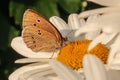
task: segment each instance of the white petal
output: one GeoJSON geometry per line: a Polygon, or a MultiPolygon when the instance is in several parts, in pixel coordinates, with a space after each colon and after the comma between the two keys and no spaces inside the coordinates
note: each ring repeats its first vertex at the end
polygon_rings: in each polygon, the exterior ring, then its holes
{"type": "Polygon", "coordinates": [[[50,22],[54,24],[59,30],[68,29],[68,26],[64,20],[57,16],[53,16],[49,19],[50,21],[50,22]]]}
{"type": "Polygon", "coordinates": [[[94,23],[88,23],[90,24],[85,24],[84,26],[79,28],[75,33],[75,37],[76,37],[84,33],[98,31],[96,30],[100,30],[100,28],[97,28],[98,24],[94,23]],[[96,28],[95,29],[95,27],[96,27],[96,28]]]}
{"type": "Polygon", "coordinates": [[[103,63],[95,56],[93,55],[88,54],[84,56],[83,63],[84,71],[86,78],[86,80],[109,80],[107,78],[107,74],[103,63]]]}
{"type": "Polygon", "coordinates": [[[88,48],[88,52],[89,51],[99,43],[106,44],[112,40],[117,34],[117,33],[110,34],[102,33],[102,34],[93,40],[90,44],[88,48]]]}
{"type": "Polygon", "coordinates": [[[110,33],[120,32],[120,13],[108,13],[110,14],[105,14],[100,17],[99,19],[99,21],[100,19],[99,24],[101,24],[101,25],[103,32],[110,33]]]}
{"type": "Polygon", "coordinates": [[[61,63],[57,61],[53,60],[50,60],[50,64],[58,76],[63,80],[83,80],[81,76],[77,74],[78,73],[74,71],[68,67],[67,67],[61,63]]]}
{"type": "MultiPolygon", "coordinates": [[[[98,30],[90,32],[87,32],[85,35],[85,39],[92,40],[98,36],[100,34],[101,30],[102,29],[98,29],[98,30]]],[[[93,26],[94,28],[98,28],[99,25],[97,25],[98,20],[98,19],[100,15],[96,14],[97,15],[93,15],[89,17],[88,18],[86,22],[86,24],[88,24],[95,23],[93,24],[97,26],[93,26]]],[[[89,30],[89,26],[85,26],[88,28],[89,30]]]]}
{"type": "Polygon", "coordinates": [[[86,22],[87,23],[91,23],[92,22],[93,23],[97,22],[97,21],[100,16],[99,14],[97,14],[89,16],[86,22]]]}
{"type": "Polygon", "coordinates": [[[54,16],[50,18],[50,20],[59,30],[63,37],[68,39],[68,41],[72,41],[77,39],[76,38],[75,39],[74,34],[76,30],[74,29],[73,31],[72,27],[67,24],[66,23],[64,20],[56,16],[54,16]]]}
{"type": "Polygon", "coordinates": [[[52,67],[43,67],[45,68],[41,68],[28,71],[20,75],[19,79],[24,80],[24,79],[27,80],[59,80],[59,79],[56,74],[55,74],[51,68],[52,67]]]}
{"type": "Polygon", "coordinates": [[[85,20],[83,19],[79,19],[80,21],[80,25],[82,28],[85,24],[85,20]]]}
{"type": "Polygon", "coordinates": [[[120,70],[109,70],[107,71],[109,79],[107,80],[120,80],[120,70]]]}
{"type": "Polygon", "coordinates": [[[10,76],[9,76],[9,80],[24,80],[24,79],[27,80],[30,76],[33,75],[33,72],[35,74],[35,72],[39,72],[39,73],[49,69],[50,70],[51,69],[49,64],[40,65],[42,64],[34,63],[34,64],[27,65],[17,69],[17,70],[14,71],[12,74],[10,74],[10,76]],[[31,71],[30,73],[29,71],[31,71]],[[26,75],[25,73],[27,73],[26,75]],[[38,71],[39,70],[39,71],[38,71]],[[29,72],[29,73],[28,72],[29,72]],[[24,74],[24,75],[23,75],[24,74]]]}
{"type": "Polygon", "coordinates": [[[33,52],[31,49],[27,48],[27,47],[22,38],[23,37],[17,37],[13,39],[11,43],[12,48],[20,54],[26,57],[33,58],[49,58],[53,55],[53,58],[56,57],[56,56],[58,52],[54,52],[54,55],[53,54],[53,52],[40,52],[42,51],[38,52],[33,52]]]}
{"type": "Polygon", "coordinates": [[[49,58],[21,58],[23,59],[19,59],[14,62],[17,63],[30,63],[37,62],[44,63],[49,61],[49,58]]]}
{"type": "Polygon", "coordinates": [[[96,38],[96,37],[100,35],[100,31],[102,30],[96,30],[98,31],[90,32],[86,33],[85,35],[85,39],[92,40],[96,38]]]}
{"type": "Polygon", "coordinates": [[[120,52],[116,52],[116,54],[112,60],[112,62],[108,62],[112,64],[108,64],[108,67],[111,69],[116,70],[120,70],[120,52]]]}
{"type": "Polygon", "coordinates": [[[105,6],[120,6],[120,1],[118,0],[89,0],[87,1],[91,1],[98,4],[105,6]]]}
{"type": "MultiPolygon", "coordinates": [[[[117,57],[117,53],[120,49],[120,43],[119,45],[120,41],[120,34],[119,34],[112,45],[109,47],[111,47],[110,52],[108,59],[108,65],[110,65],[114,64],[113,61],[115,58],[116,55],[117,57]]],[[[119,64],[120,66],[120,63],[119,64]]]]}
{"type": "Polygon", "coordinates": [[[84,37],[80,35],[80,36],[75,37],[74,35],[77,29],[79,29],[81,26],[82,28],[85,23],[85,20],[83,19],[78,19],[78,15],[76,14],[71,14],[68,18],[68,24],[72,29],[73,30],[69,33],[68,33],[67,37],[69,41],[75,41],[73,40],[83,39],[84,37]]]}
{"type": "Polygon", "coordinates": [[[91,15],[98,14],[100,14],[103,13],[101,14],[106,13],[111,13],[116,12],[116,13],[120,12],[120,9],[117,7],[106,7],[104,8],[100,8],[91,10],[85,11],[79,14],[79,18],[85,18],[91,15]]]}
{"type": "Polygon", "coordinates": [[[71,29],[66,23],[64,20],[56,16],[54,16],[49,19],[51,23],[53,23],[58,29],[62,35],[64,37],[68,36],[67,35],[71,30],[71,29]]]}
{"type": "Polygon", "coordinates": [[[72,29],[78,29],[80,26],[81,28],[78,16],[78,14],[70,14],[68,18],[68,23],[70,27],[71,25],[72,29]]]}
{"type": "MultiPolygon", "coordinates": [[[[120,51],[117,51],[115,55],[114,54],[114,59],[112,61],[112,65],[119,65],[119,69],[120,67],[120,51]]],[[[120,50],[120,49],[119,48],[119,50],[120,50]]]]}

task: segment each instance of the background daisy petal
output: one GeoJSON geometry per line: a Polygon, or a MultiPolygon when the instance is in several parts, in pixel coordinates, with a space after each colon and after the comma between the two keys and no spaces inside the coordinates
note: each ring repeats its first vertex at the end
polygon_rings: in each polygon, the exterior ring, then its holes
{"type": "Polygon", "coordinates": [[[109,13],[118,12],[116,13],[120,12],[120,9],[117,7],[103,7],[105,8],[101,8],[90,10],[85,11],[81,13],[80,13],[78,17],[81,18],[85,18],[91,15],[98,14],[102,14],[109,13]]]}
{"type": "Polygon", "coordinates": [[[98,4],[105,6],[120,6],[120,1],[118,0],[87,0],[98,4]]]}

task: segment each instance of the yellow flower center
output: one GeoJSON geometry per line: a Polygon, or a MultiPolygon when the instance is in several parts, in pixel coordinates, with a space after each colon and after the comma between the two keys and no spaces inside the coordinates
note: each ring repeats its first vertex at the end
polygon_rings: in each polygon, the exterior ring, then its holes
{"type": "Polygon", "coordinates": [[[57,60],[58,60],[63,63],[72,68],[77,70],[78,69],[83,67],[82,64],[83,57],[84,55],[89,53],[92,54],[93,54],[100,58],[103,62],[104,63],[106,63],[108,57],[109,51],[110,50],[106,47],[104,47],[106,46],[100,43],[96,45],[98,46],[95,46],[92,50],[88,52],[87,49],[88,51],[88,47],[91,41],[92,40],[77,40],[79,41],[72,42],[64,47],[64,48],[61,49],[59,54],[57,58],[57,60]]]}

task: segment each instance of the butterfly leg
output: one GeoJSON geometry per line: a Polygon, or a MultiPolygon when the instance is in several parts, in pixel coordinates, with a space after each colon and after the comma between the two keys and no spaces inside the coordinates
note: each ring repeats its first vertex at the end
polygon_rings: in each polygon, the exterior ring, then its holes
{"type": "Polygon", "coordinates": [[[52,59],[54,55],[55,50],[52,50],[53,53],[52,54],[49,59],[52,59]]]}

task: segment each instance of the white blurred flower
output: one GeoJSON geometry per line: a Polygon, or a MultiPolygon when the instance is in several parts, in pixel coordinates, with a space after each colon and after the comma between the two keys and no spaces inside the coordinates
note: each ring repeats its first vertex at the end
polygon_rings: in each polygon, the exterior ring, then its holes
{"type": "MultiPolygon", "coordinates": [[[[79,18],[83,18],[93,15],[97,14],[101,14],[101,15],[97,21],[89,24],[90,25],[86,25],[84,26],[89,26],[91,30],[95,30],[91,28],[94,26],[98,27],[98,29],[100,29],[102,33],[102,34],[97,37],[97,38],[93,40],[88,49],[89,50],[90,50],[96,45],[100,42],[106,45],[110,48],[110,53],[108,59],[108,63],[107,63],[109,67],[109,68],[120,69],[120,65],[119,67],[120,61],[120,47],[119,43],[120,39],[120,25],[119,27],[120,23],[120,8],[119,10],[120,5],[120,1],[118,0],[89,0],[87,1],[91,1],[98,4],[105,6],[108,6],[106,7],[100,8],[92,10],[86,11],[83,12],[79,14],[79,18]]],[[[80,30],[79,28],[77,32],[76,30],[76,34],[77,36],[81,34],[82,27],[80,30]]]]}
{"type": "Polygon", "coordinates": [[[83,17],[87,17],[94,14],[100,14],[113,13],[120,13],[120,7],[119,9],[120,5],[120,1],[118,0],[86,0],[100,5],[105,6],[105,7],[95,9],[86,11],[81,13],[79,16],[80,17],[85,18],[83,17]]]}

